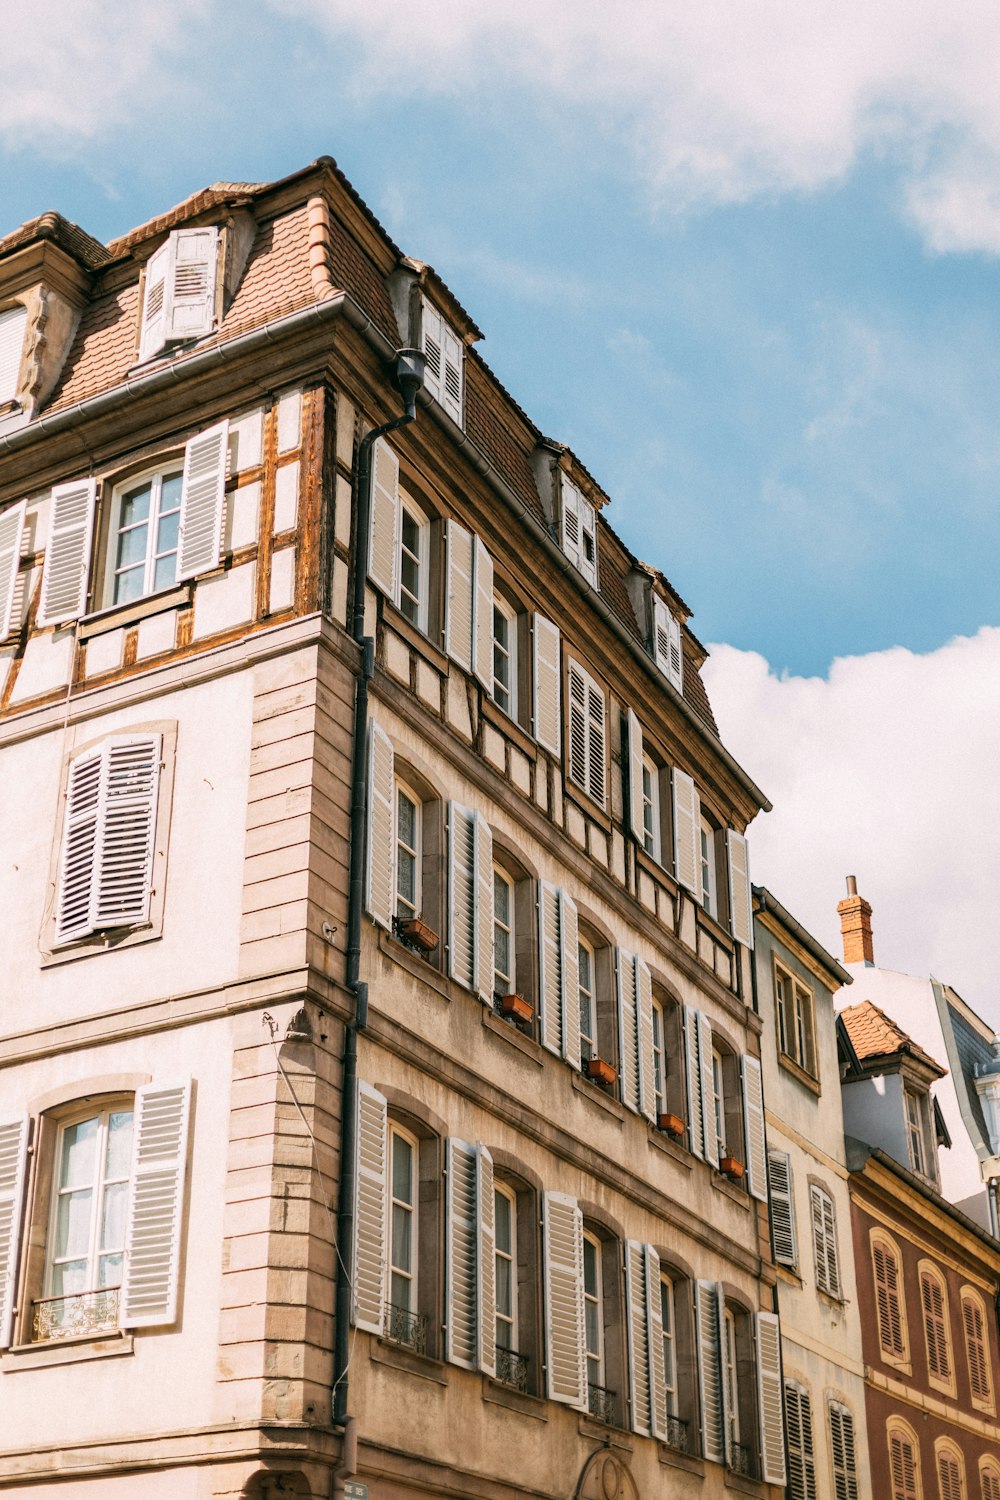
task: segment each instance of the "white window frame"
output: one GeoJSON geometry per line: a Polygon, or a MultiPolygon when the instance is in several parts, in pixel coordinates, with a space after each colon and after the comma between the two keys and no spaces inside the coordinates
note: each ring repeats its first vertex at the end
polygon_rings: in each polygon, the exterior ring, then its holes
{"type": "Polygon", "coordinates": [[[589,940],[580,935],[578,942],[579,967],[578,998],[580,1017],[580,1049],[581,1065],[585,1068],[587,1060],[600,1056],[598,1040],[596,974],[597,961],[595,948],[589,940]],[[590,1032],[584,1030],[584,1012],[585,1004],[588,1011],[590,1032]],[[585,967],[589,972],[589,988],[584,979],[585,967]],[[586,966],[583,960],[586,953],[586,966]]]}
{"type": "Polygon", "coordinates": [[[105,606],[112,607],[119,603],[123,607],[176,586],[180,563],[180,519],[183,503],[183,454],[174,460],[143,471],[116,485],[112,493],[104,583],[102,592],[105,606]],[[116,563],[123,505],[128,495],[144,487],[148,481],[151,490],[149,515],[145,523],[147,530],[142,589],[139,593],[121,601],[115,599],[116,581],[119,573],[116,563]],[[179,476],[181,484],[177,507],[178,533],[174,555],[175,559],[174,576],[169,582],[155,586],[154,582],[157,557],[155,547],[162,517],[161,508],[163,481],[179,476]]]}
{"type": "Polygon", "coordinates": [[[518,1308],[517,1210],[516,1194],[508,1184],[494,1180],[494,1199],[503,1198],[509,1206],[510,1245],[508,1250],[501,1249],[499,1231],[499,1215],[494,1211],[494,1239],[496,1304],[495,1311],[497,1348],[505,1347],[515,1353],[519,1351],[518,1308]],[[501,1312],[499,1294],[500,1281],[499,1268],[502,1259],[509,1264],[509,1281],[511,1297],[510,1313],[501,1312]],[[509,1330],[510,1343],[506,1346],[501,1343],[500,1329],[502,1322],[509,1330]]]}
{"type": "Polygon", "coordinates": [[[386,1185],[386,1258],[387,1262],[386,1295],[390,1306],[415,1317],[418,1312],[419,1238],[419,1143],[418,1138],[391,1118],[388,1123],[388,1139],[386,1185]],[[412,1201],[408,1203],[403,1199],[397,1199],[394,1190],[394,1176],[395,1142],[398,1138],[409,1148],[411,1156],[410,1192],[412,1201]],[[409,1213],[409,1242],[410,1270],[396,1266],[393,1257],[394,1241],[394,1210],[397,1206],[409,1213]],[[405,1279],[408,1285],[408,1308],[394,1300],[392,1279],[396,1276],[405,1279]]]}
{"type": "Polygon", "coordinates": [[[649,754],[643,753],[641,766],[643,847],[648,856],[658,863],[662,863],[661,829],[659,797],[659,769],[649,754]]]}
{"type": "Polygon", "coordinates": [[[26,305],[16,302],[0,310],[0,410],[16,406],[20,384],[28,312],[26,305]]]}
{"type": "Polygon", "coordinates": [[[738,1355],[736,1320],[733,1310],[726,1304],[722,1322],[722,1377],[724,1385],[724,1409],[728,1424],[726,1461],[730,1462],[733,1445],[739,1445],[741,1432],[739,1405],[738,1355]]]}
{"type": "Polygon", "coordinates": [[[516,722],[518,718],[518,642],[517,636],[518,618],[516,609],[500,593],[493,593],[493,677],[492,698],[499,708],[516,722]],[[497,671],[498,656],[506,662],[507,682],[503,683],[497,671]],[[502,642],[497,630],[497,616],[503,620],[506,630],[506,643],[502,642]]]}
{"type": "Polygon", "coordinates": [[[515,909],[516,885],[513,877],[496,861],[493,866],[494,892],[493,915],[494,939],[494,998],[517,992],[515,932],[516,913],[515,909]],[[509,974],[498,969],[497,956],[500,946],[497,939],[500,932],[505,936],[508,947],[509,974]],[[498,884],[502,884],[508,892],[508,912],[506,922],[501,918],[496,895],[498,884]]]}
{"type": "Polygon", "coordinates": [[[426,635],[428,631],[429,597],[430,522],[425,512],[407,493],[400,491],[395,590],[394,604],[399,611],[417,630],[426,635]],[[417,572],[417,594],[403,588],[403,568],[404,556],[414,560],[417,572]],[[415,553],[405,545],[404,535],[407,517],[415,524],[417,532],[417,547],[415,553]]]}
{"type": "Polygon", "coordinates": [[[717,1047],[713,1046],[711,1057],[712,1085],[712,1122],[716,1137],[718,1158],[720,1162],[729,1153],[726,1141],[725,1075],[723,1056],[717,1047]]]}
{"type": "Polygon", "coordinates": [[[699,841],[699,857],[701,897],[701,904],[708,915],[718,921],[718,905],[715,839],[715,831],[708,818],[702,815],[700,820],[699,841]]]}
{"type": "Polygon", "coordinates": [[[394,789],[394,844],[393,877],[394,915],[401,921],[420,916],[422,910],[423,812],[422,801],[409,784],[397,777],[394,789]],[[412,903],[406,898],[400,895],[399,864],[401,853],[414,861],[414,899],[412,903]],[[413,846],[405,843],[402,836],[399,812],[400,800],[403,796],[414,807],[415,838],[413,846]],[[400,913],[400,902],[406,907],[406,916],[400,913]]]}
{"type": "Polygon", "coordinates": [[[651,1004],[654,1111],[657,1118],[666,1111],[667,1087],[666,1016],[664,1005],[654,997],[651,1004]]]}
{"type": "Polygon", "coordinates": [[[905,1115],[906,1119],[909,1165],[914,1172],[925,1177],[929,1177],[929,1159],[927,1147],[926,1108],[926,1096],[905,1083],[903,1090],[905,1115]]]}
{"type": "Polygon", "coordinates": [[[582,1274],[584,1313],[584,1350],[588,1389],[592,1385],[605,1389],[606,1383],[603,1277],[602,1270],[602,1243],[594,1234],[583,1229],[582,1274]],[[587,1307],[594,1307],[597,1342],[596,1350],[591,1348],[587,1326],[587,1307]],[[592,1251],[596,1291],[590,1292],[587,1288],[587,1267],[588,1245],[592,1251]],[[596,1367],[599,1379],[592,1379],[592,1365],[596,1367]]]}

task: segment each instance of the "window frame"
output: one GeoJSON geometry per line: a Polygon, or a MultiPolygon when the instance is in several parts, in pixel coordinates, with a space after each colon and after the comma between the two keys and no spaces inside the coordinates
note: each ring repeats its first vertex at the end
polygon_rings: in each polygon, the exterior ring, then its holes
{"type": "Polygon", "coordinates": [[[427,511],[400,485],[395,588],[393,604],[406,621],[423,635],[429,636],[430,584],[431,566],[431,519],[427,511]],[[405,589],[406,598],[413,601],[413,613],[404,601],[403,566],[405,556],[414,560],[417,574],[417,593],[405,589]],[[415,527],[417,546],[415,552],[408,548],[403,537],[407,517],[415,527]]]}
{"type": "Polygon", "coordinates": [[[888,1419],[886,1426],[887,1444],[889,1452],[889,1480],[892,1500],[922,1500],[923,1494],[919,1440],[913,1428],[900,1417],[893,1416],[888,1419]],[[914,1482],[912,1488],[901,1488],[896,1486],[893,1474],[893,1451],[894,1441],[899,1443],[901,1449],[904,1445],[910,1450],[914,1482]]]}
{"type": "Polygon", "coordinates": [[[498,709],[515,723],[519,725],[519,674],[521,667],[519,659],[519,611],[495,588],[493,594],[493,678],[491,696],[498,709]],[[498,651],[506,661],[508,678],[501,690],[508,700],[504,703],[497,689],[499,677],[497,670],[498,651]],[[497,619],[499,615],[504,622],[507,635],[506,643],[501,643],[497,629],[497,619]]]}
{"type": "Polygon", "coordinates": [[[581,1065],[586,1073],[586,1063],[592,1058],[600,1057],[597,1010],[597,953],[595,944],[581,932],[578,936],[578,1002],[580,1014],[580,1047],[581,1065]],[[590,1032],[584,1031],[584,1005],[585,998],[589,1010],[590,1032]],[[584,982],[584,952],[587,956],[586,967],[589,971],[589,990],[584,982]]]}
{"type": "Polygon", "coordinates": [[[517,882],[500,862],[494,858],[493,865],[493,884],[494,888],[493,911],[493,997],[496,1004],[505,995],[517,993],[517,964],[516,945],[517,937],[516,892],[517,882]],[[509,974],[499,970],[497,962],[497,954],[499,950],[498,932],[504,932],[508,953],[509,974]],[[498,882],[504,886],[508,894],[508,917],[506,922],[500,917],[497,896],[498,882]],[[506,988],[498,984],[498,977],[506,981],[506,988]]]}
{"type": "Polygon", "coordinates": [[[967,1500],[966,1470],[964,1456],[956,1443],[947,1438],[938,1438],[935,1443],[935,1471],[939,1500],[967,1500]],[[942,1471],[944,1462],[952,1465],[957,1483],[953,1485],[951,1475],[946,1479],[942,1471]]]}
{"type": "Polygon", "coordinates": [[[420,1139],[390,1115],[387,1122],[386,1221],[386,1300],[390,1307],[410,1316],[419,1316],[421,1283],[420,1272],[420,1139]],[[395,1265],[394,1209],[397,1205],[395,1194],[395,1142],[398,1138],[410,1150],[410,1180],[411,1202],[400,1199],[398,1204],[409,1212],[409,1271],[395,1265]],[[393,1280],[397,1274],[407,1279],[409,1299],[408,1307],[396,1302],[393,1293],[393,1280]]]}
{"type": "Polygon", "coordinates": [[[398,922],[420,917],[423,903],[423,801],[410,784],[404,778],[396,777],[394,785],[393,834],[394,853],[393,868],[393,893],[395,904],[394,918],[398,922]],[[401,797],[405,799],[414,809],[415,838],[412,846],[404,842],[400,830],[399,806],[401,797]],[[412,861],[414,880],[414,902],[399,895],[400,854],[412,861]],[[405,906],[409,915],[401,916],[399,909],[401,900],[405,906]]]}
{"type": "Polygon", "coordinates": [[[966,1367],[972,1404],[979,1411],[995,1414],[995,1397],[989,1331],[989,1322],[981,1294],[974,1288],[966,1284],[960,1290],[960,1303],[966,1359],[966,1367]],[[969,1334],[969,1323],[966,1307],[972,1308],[980,1324],[976,1336],[981,1348],[983,1382],[984,1390],[977,1390],[978,1382],[973,1371],[973,1357],[969,1334]]]}
{"type": "Polygon", "coordinates": [[[584,1314],[584,1356],[588,1394],[591,1386],[596,1386],[603,1390],[607,1388],[606,1342],[604,1321],[605,1309],[603,1278],[603,1245],[601,1239],[585,1226],[582,1233],[582,1279],[584,1314]],[[595,1310],[594,1315],[596,1331],[596,1349],[591,1349],[587,1313],[588,1302],[595,1310]],[[588,1293],[587,1281],[588,1245],[590,1249],[594,1272],[595,1290],[588,1293]],[[592,1379],[592,1362],[596,1367],[598,1379],[592,1379]]]}
{"type": "Polygon", "coordinates": [[[607,807],[608,771],[608,695],[604,688],[575,657],[567,656],[566,663],[565,711],[566,717],[565,750],[565,778],[568,785],[605,813],[607,807]],[[574,739],[573,725],[576,712],[583,716],[579,735],[574,739]],[[579,681],[582,694],[582,703],[574,699],[574,677],[579,681]],[[600,756],[600,795],[596,795],[597,787],[596,779],[598,752],[600,756]],[[594,707],[598,699],[600,703],[599,729],[594,707]],[[578,753],[582,756],[582,766],[576,764],[578,753]]]}
{"type": "Polygon", "coordinates": [[[827,1402],[828,1429],[830,1440],[831,1469],[833,1478],[832,1500],[859,1500],[856,1426],[853,1412],[844,1401],[831,1396],[827,1402]],[[834,1432],[835,1418],[840,1422],[840,1441],[843,1463],[837,1464],[837,1443],[834,1432]]]}
{"type": "Polygon", "coordinates": [[[667,1418],[679,1418],[678,1386],[679,1356],[677,1317],[677,1287],[675,1278],[661,1263],[659,1277],[661,1335],[663,1344],[663,1375],[667,1418]],[[668,1381],[668,1368],[672,1370],[673,1379],[668,1381]]]}
{"type": "Polygon", "coordinates": [[[644,747],[641,764],[643,851],[658,864],[662,864],[662,832],[659,789],[660,769],[648,751],[644,747]]]}
{"type": "Polygon", "coordinates": [[[708,916],[717,922],[721,920],[719,908],[716,839],[716,830],[703,809],[700,818],[698,840],[699,866],[700,904],[708,916]]]}
{"type": "Polygon", "coordinates": [[[809,1184],[810,1214],[816,1283],[817,1290],[838,1301],[843,1301],[843,1279],[841,1274],[836,1205],[832,1194],[824,1184],[811,1178],[809,1184]]]}
{"type": "Polygon", "coordinates": [[[779,1059],[784,1064],[791,1063],[815,1082],[820,1082],[816,1043],[815,1012],[815,995],[811,988],[789,968],[775,960],[774,965],[774,984],[776,1035],[779,1059]],[[787,991],[787,1000],[783,998],[783,989],[787,991]]]}
{"type": "Polygon", "coordinates": [[[667,1113],[667,1064],[666,1025],[667,1021],[664,1003],[654,993],[651,1003],[654,1113],[657,1119],[663,1114],[667,1113]]]}
{"type": "Polygon", "coordinates": [[[126,609],[158,594],[170,592],[183,580],[178,577],[180,566],[180,520],[183,506],[184,484],[184,450],[177,454],[161,458],[157,463],[118,479],[111,490],[107,511],[106,537],[103,543],[103,575],[100,591],[102,610],[126,609]],[[142,489],[148,481],[150,488],[150,511],[146,521],[147,536],[143,565],[143,586],[139,594],[119,599],[115,598],[116,579],[119,573],[116,563],[119,539],[122,533],[121,518],[123,505],[131,494],[142,489]],[[164,482],[175,478],[180,480],[176,510],[178,531],[173,555],[175,559],[174,576],[170,581],[157,585],[154,580],[158,555],[156,548],[163,512],[160,504],[164,482]]]}
{"type": "Polygon", "coordinates": [[[918,1285],[928,1382],[937,1390],[954,1396],[956,1389],[956,1376],[947,1283],[946,1277],[934,1262],[924,1259],[918,1263],[918,1285]],[[925,1288],[931,1283],[937,1290],[940,1303],[940,1312],[929,1306],[925,1288]],[[938,1356],[938,1345],[944,1352],[944,1369],[934,1367],[938,1356]]]}
{"type": "Polygon", "coordinates": [[[928,1140],[927,1113],[928,1097],[925,1092],[916,1088],[908,1082],[903,1083],[904,1115],[906,1130],[908,1163],[912,1171],[928,1180],[934,1180],[930,1168],[931,1157],[928,1140]]]}
{"type": "Polygon", "coordinates": [[[519,1337],[518,1234],[517,1195],[516,1190],[504,1181],[494,1178],[494,1214],[495,1234],[494,1251],[495,1269],[494,1273],[495,1301],[496,1349],[504,1348],[513,1353],[520,1353],[519,1337]],[[509,1212],[510,1244],[508,1250],[502,1250],[499,1243],[498,1220],[496,1213],[496,1200],[501,1198],[508,1204],[509,1212]],[[509,1265],[509,1280],[511,1309],[509,1315],[501,1312],[499,1292],[499,1263],[502,1257],[509,1265]],[[502,1321],[509,1328],[511,1342],[507,1345],[500,1345],[500,1326],[502,1321]]]}
{"type": "Polygon", "coordinates": [[[885,1231],[875,1228],[870,1231],[869,1242],[870,1259],[877,1324],[880,1357],[883,1362],[910,1373],[911,1369],[903,1262],[898,1245],[885,1231]],[[886,1277],[885,1306],[890,1332],[892,1324],[890,1298],[894,1296],[900,1337],[900,1346],[897,1350],[883,1340],[884,1326],[876,1254],[877,1247],[881,1247],[883,1257],[890,1257],[894,1267],[895,1287],[890,1287],[886,1277]]]}

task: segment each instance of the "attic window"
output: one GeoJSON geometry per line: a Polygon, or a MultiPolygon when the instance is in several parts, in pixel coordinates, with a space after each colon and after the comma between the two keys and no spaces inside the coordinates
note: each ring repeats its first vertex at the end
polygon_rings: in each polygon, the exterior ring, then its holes
{"type": "Polygon", "coordinates": [[[21,362],[27,316],[27,309],[22,305],[16,305],[0,313],[0,409],[15,401],[20,381],[21,362]]]}
{"type": "Polygon", "coordinates": [[[658,668],[680,693],[683,689],[683,657],[680,624],[663,599],[654,594],[653,599],[653,655],[658,668]]]}
{"type": "Polygon", "coordinates": [[[168,345],[205,336],[214,329],[219,231],[210,227],[174,231],[147,262],[139,352],[140,361],[153,357],[168,345]]]}
{"type": "Polygon", "coordinates": [[[561,544],[563,550],[587,581],[596,589],[598,585],[597,526],[595,508],[563,472],[560,476],[561,544]]]}
{"type": "Polygon", "coordinates": [[[457,335],[430,303],[424,298],[422,305],[422,346],[426,359],[424,382],[426,389],[461,428],[463,424],[464,373],[463,346],[457,335]]]}

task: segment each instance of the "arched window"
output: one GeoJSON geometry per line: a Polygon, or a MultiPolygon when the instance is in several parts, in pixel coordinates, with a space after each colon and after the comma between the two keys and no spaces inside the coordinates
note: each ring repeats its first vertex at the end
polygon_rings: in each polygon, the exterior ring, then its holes
{"type": "Polygon", "coordinates": [[[834,1500],[860,1500],[857,1474],[855,1433],[853,1416],[848,1407],[839,1401],[831,1400],[828,1408],[834,1487],[833,1492],[834,1500]]]}
{"type": "Polygon", "coordinates": [[[875,1231],[870,1239],[880,1348],[883,1359],[896,1365],[907,1360],[907,1335],[902,1290],[902,1272],[898,1249],[888,1237],[875,1231]]]}
{"type": "Polygon", "coordinates": [[[890,1472],[891,1500],[922,1500],[922,1491],[918,1441],[912,1428],[900,1419],[894,1418],[888,1423],[887,1432],[890,1472]]]}
{"type": "Polygon", "coordinates": [[[673,1278],[661,1270],[659,1289],[660,1311],[662,1335],[662,1355],[666,1410],[668,1418],[676,1418],[678,1414],[678,1385],[677,1324],[675,1290],[673,1278]]]}
{"type": "Polygon", "coordinates": [[[605,1393],[604,1302],[601,1266],[601,1242],[592,1234],[585,1231],[583,1237],[584,1304],[585,1345],[588,1387],[591,1393],[591,1411],[596,1403],[600,1405],[601,1398],[605,1393]]]}
{"type": "Polygon", "coordinates": [[[924,1331],[929,1376],[931,1383],[949,1390],[953,1388],[953,1378],[950,1325],[947,1302],[947,1289],[944,1277],[937,1267],[927,1262],[922,1262],[919,1269],[919,1280],[924,1331]]]}
{"type": "Polygon", "coordinates": [[[599,1225],[585,1221],[583,1225],[582,1246],[584,1343],[589,1414],[614,1426],[624,1421],[627,1403],[623,1337],[624,1325],[621,1278],[622,1248],[621,1243],[599,1225]]]}
{"type": "Polygon", "coordinates": [[[725,1408],[728,1422],[727,1445],[730,1456],[730,1466],[739,1472],[743,1467],[743,1463],[737,1459],[736,1452],[740,1443],[741,1431],[738,1368],[736,1315],[731,1307],[726,1306],[724,1313],[722,1359],[725,1408]]]}
{"type": "Polygon", "coordinates": [[[419,1180],[419,1145],[413,1134],[391,1121],[389,1128],[389,1274],[390,1336],[403,1343],[413,1343],[410,1324],[418,1308],[419,1180]]]}
{"type": "Polygon", "coordinates": [[[955,1445],[944,1440],[938,1440],[935,1451],[939,1500],[966,1500],[965,1469],[964,1460],[960,1451],[955,1445]]]}
{"type": "Polygon", "coordinates": [[[536,1193],[529,1185],[504,1169],[503,1176],[494,1174],[494,1193],[496,1357],[496,1380],[522,1392],[540,1394],[541,1360],[539,1356],[539,1293],[540,1273],[536,1235],[538,1208],[536,1193]]]}
{"type": "Polygon", "coordinates": [[[992,1410],[994,1401],[990,1367],[989,1348],[984,1306],[980,1295],[970,1287],[963,1287],[961,1294],[962,1319],[965,1338],[967,1364],[973,1404],[982,1409],[992,1410]]]}
{"type": "Polygon", "coordinates": [[[498,1365],[502,1350],[508,1353],[518,1350],[517,1283],[517,1221],[516,1198],[512,1189],[503,1183],[497,1182],[495,1188],[495,1274],[496,1338],[498,1365]]]}
{"type": "Polygon", "coordinates": [[[980,1479],[982,1500],[1000,1500],[1000,1466],[995,1460],[987,1458],[980,1460],[980,1479]]]}
{"type": "Polygon", "coordinates": [[[816,1183],[810,1183],[810,1200],[817,1289],[839,1299],[841,1291],[835,1209],[832,1197],[823,1187],[816,1183]]]}

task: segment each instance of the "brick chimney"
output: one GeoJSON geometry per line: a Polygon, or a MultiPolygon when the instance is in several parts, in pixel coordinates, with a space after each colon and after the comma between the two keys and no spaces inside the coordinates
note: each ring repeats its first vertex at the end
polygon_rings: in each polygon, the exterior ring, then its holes
{"type": "Polygon", "coordinates": [[[858,894],[856,876],[847,876],[847,898],[838,903],[837,910],[840,915],[844,960],[847,965],[862,962],[874,967],[873,938],[871,920],[872,906],[858,894]]]}

